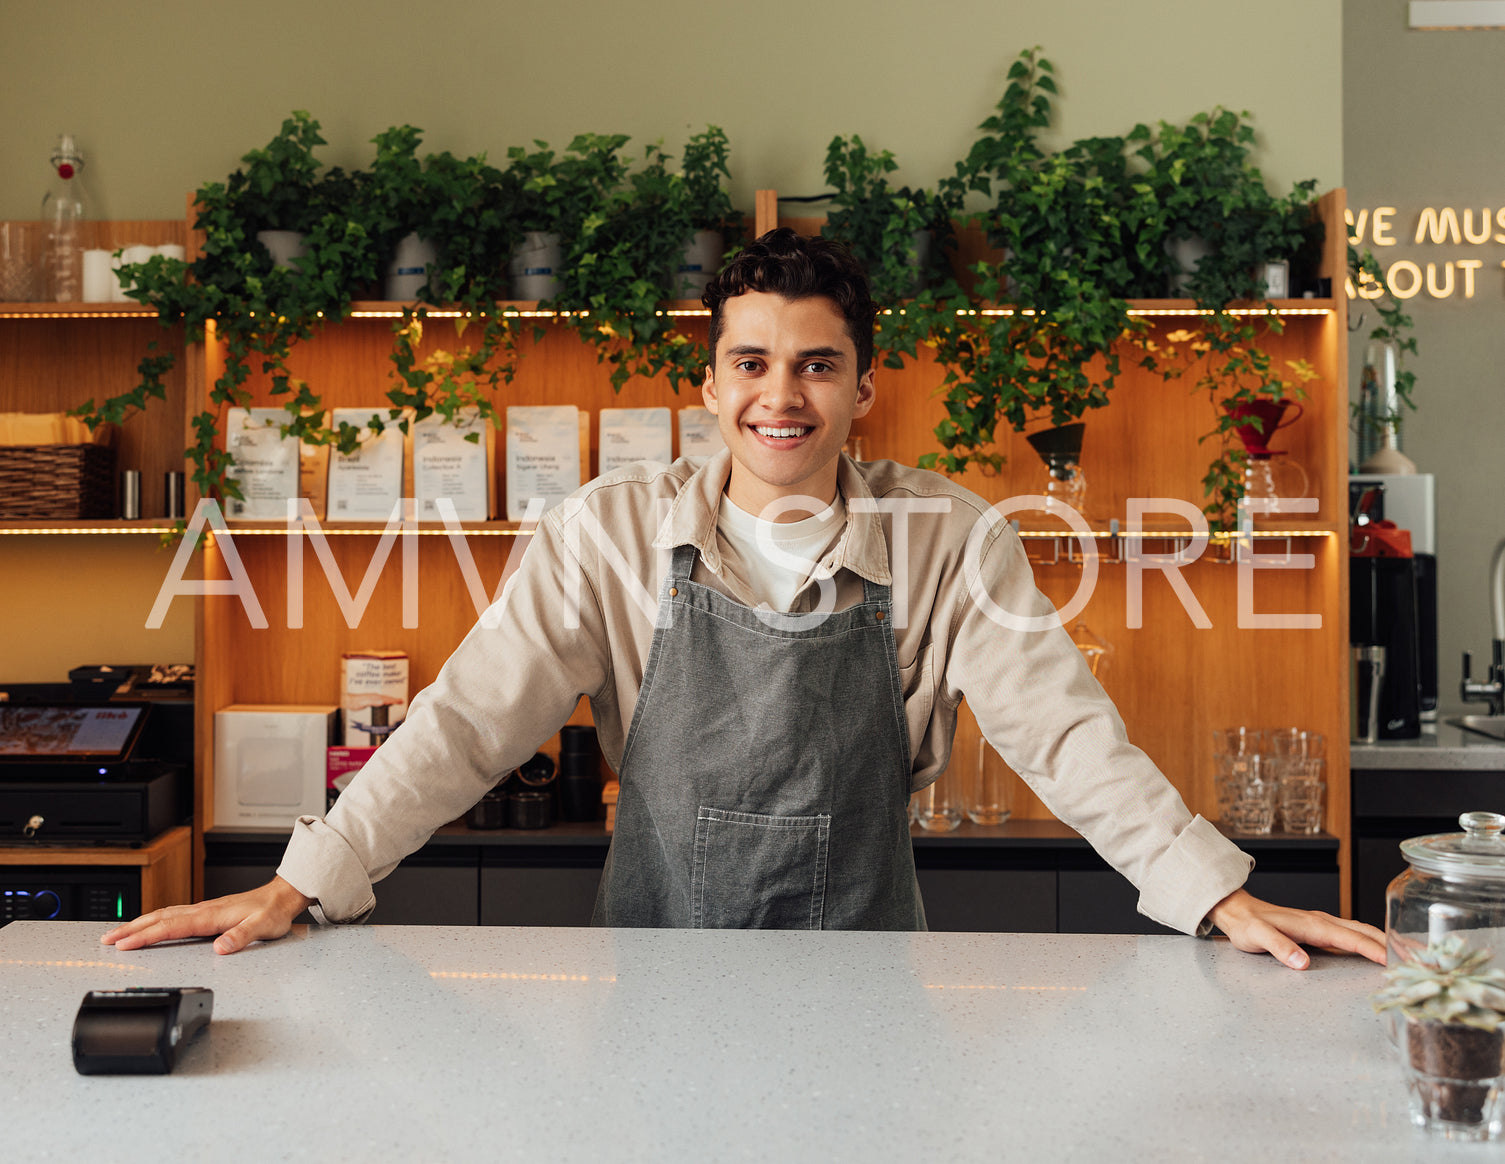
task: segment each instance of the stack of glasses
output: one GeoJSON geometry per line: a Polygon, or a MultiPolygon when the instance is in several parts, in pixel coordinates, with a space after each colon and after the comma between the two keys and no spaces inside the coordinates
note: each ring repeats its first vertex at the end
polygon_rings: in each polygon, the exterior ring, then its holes
{"type": "Polygon", "coordinates": [[[1273,831],[1278,811],[1285,832],[1316,833],[1322,827],[1325,780],[1324,738],[1321,734],[1293,728],[1266,730],[1239,727],[1214,731],[1214,744],[1219,820],[1232,831],[1264,835],[1273,831]]]}

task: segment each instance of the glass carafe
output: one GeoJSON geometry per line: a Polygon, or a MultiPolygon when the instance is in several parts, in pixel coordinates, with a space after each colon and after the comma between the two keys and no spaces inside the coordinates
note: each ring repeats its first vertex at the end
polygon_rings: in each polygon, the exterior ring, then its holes
{"type": "Polygon", "coordinates": [[[1307,496],[1308,478],[1303,468],[1284,453],[1250,454],[1244,467],[1244,497],[1251,499],[1293,499],[1307,496]]]}

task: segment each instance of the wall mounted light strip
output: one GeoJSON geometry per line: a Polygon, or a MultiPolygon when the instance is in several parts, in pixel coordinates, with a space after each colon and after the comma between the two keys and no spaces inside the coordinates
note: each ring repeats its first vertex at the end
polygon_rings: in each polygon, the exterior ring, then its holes
{"type": "Polygon", "coordinates": [[[75,309],[53,310],[12,310],[0,309],[0,319],[143,319],[156,319],[158,312],[149,309],[105,310],[75,309]]]}
{"type": "MultiPolygon", "coordinates": [[[[1090,536],[1096,539],[1108,539],[1115,538],[1145,540],[1198,540],[1225,541],[1245,537],[1261,539],[1314,538],[1330,538],[1337,535],[1331,530],[1271,530],[1259,529],[1246,534],[1235,532],[1199,532],[1187,530],[1173,531],[1147,531],[1136,533],[1125,531],[1114,532],[1100,530],[1092,531],[1090,536]]],[[[1076,540],[1078,535],[1073,532],[1041,530],[1020,530],[1017,536],[1023,539],[1046,540],[1076,540]]]]}
{"type": "Polygon", "coordinates": [[[151,534],[159,535],[175,532],[175,527],[171,525],[144,525],[116,526],[98,525],[96,526],[0,526],[0,536],[24,535],[31,536],[74,535],[105,535],[109,536],[151,534]]]}

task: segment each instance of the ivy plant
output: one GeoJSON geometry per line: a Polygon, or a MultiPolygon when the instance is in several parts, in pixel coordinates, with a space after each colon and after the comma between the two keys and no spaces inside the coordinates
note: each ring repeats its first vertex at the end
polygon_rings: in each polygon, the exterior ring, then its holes
{"type": "Polygon", "coordinates": [[[1396,393],[1401,407],[1395,413],[1367,416],[1357,402],[1349,406],[1354,426],[1373,425],[1369,436],[1376,439],[1383,438],[1388,427],[1400,428],[1407,411],[1415,411],[1416,405],[1412,396],[1416,374],[1406,366],[1406,358],[1417,354],[1417,340],[1412,331],[1415,323],[1398,300],[1389,294],[1381,266],[1370,250],[1360,252],[1351,244],[1347,247],[1348,291],[1371,303],[1381,322],[1369,332],[1369,339],[1395,343],[1397,359],[1396,393]]]}
{"type": "Polygon", "coordinates": [[[676,393],[684,382],[698,383],[710,356],[704,345],[691,340],[659,306],[668,295],[674,263],[696,229],[726,228],[733,215],[719,181],[728,173],[725,135],[715,126],[689,139],[684,169],[672,170],[670,158],[659,145],[646,146],[642,164],[632,171],[615,157],[619,139],[598,140],[597,147],[612,149],[612,164],[597,166],[597,172],[616,181],[602,191],[598,210],[585,218],[564,261],[563,289],[553,305],[570,312],[568,324],[597,348],[598,360],[609,366],[609,379],[618,391],[630,377],[665,374],[676,393]]]}
{"type": "MultiPolygon", "coordinates": [[[[507,262],[526,229],[558,231],[565,236],[567,277],[555,305],[581,334],[595,342],[617,388],[631,375],[667,372],[674,386],[700,372],[709,357],[659,311],[667,272],[693,229],[703,225],[732,230],[737,219],[721,183],[728,173],[727,137],[715,126],[689,140],[683,172],[671,172],[662,151],[651,149],[636,175],[621,155],[626,135],[579,135],[560,156],[538,141],[533,151],[512,148],[506,169],[443,152],[421,158],[422,131],[410,125],[395,126],[374,137],[375,157],[368,170],[322,169],[313,149],[323,143],[318,122],[299,110],[265,148],[250,151],[233,175],[198,190],[195,226],[204,240],[193,263],[158,256],[124,270],[137,300],[156,309],[163,326],[183,328],[188,342],[204,342],[212,324],[225,356],[204,410],[190,419],[192,478],[203,496],[240,497],[229,453],[218,445],[225,408],[251,404],[250,377],[261,372],[287,413],[283,435],[351,453],[365,430],[346,424],[331,429],[316,389],[289,373],[290,353],[325,324],[347,316],[354,296],[369,292],[397,240],[413,231],[435,243],[440,258],[417,304],[407,306],[393,328],[392,383],[368,427],[375,430],[437,413],[449,421],[470,406],[494,422],[496,391],[516,375],[518,318],[504,308],[507,262]],[[303,230],[306,254],[290,268],[276,267],[254,232],[273,226],[303,230]],[[437,304],[459,307],[454,343],[423,354],[419,345],[434,330],[428,309],[437,304]]],[[[138,366],[138,383],[128,391],[76,410],[92,424],[118,422],[166,397],[165,380],[176,359],[154,341],[138,366]]]]}
{"type": "MultiPolygon", "coordinates": [[[[1215,406],[1216,426],[1200,439],[1216,450],[1203,478],[1205,512],[1216,528],[1232,529],[1243,493],[1247,456],[1234,430],[1255,421],[1236,415],[1239,405],[1259,400],[1302,399],[1315,373],[1306,361],[1291,361],[1281,370],[1261,345],[1262,336],[1281,333],[1284,325],[1266,301],[1260,266],[1274,257],[1310,257],[1319,252],[1323,233],[1312,204],[1315,180],[1297,182],[1285,196],[1274,195],[1250,159],[1256,138],[1248,116],[1219,107],[1193,116],[1184,126],[1162,121],[1154,133],[1141,124],[1128,137],[1144,167],[1143,178],[1161,209],[1160,229],[1165,240],[1199,238],[1211,247],[1188,278],[1189,289],[1202,313],[1193,326],[1168,333],[1164,346],[1142,337],[1140,365],[1175,380],[1196,369],[1194,390],[1206,394],[1215,406]],[[1227,310],[1237,301],[1252,305],[1256,312],[1239,315],[1227,310]]],[[[1177,273],[1169,255],[1162,256],[1163,284],[1177,273]]]]}
{"type": "Polygon", "coordinates": [[[1005,251],[1004,263],[977,263],[975,293],[984,305],[959,314],[942,309],[933,315],[930,340],[947,372],[942,386],[948,415],[935,430],[945,453],[927,455],[921,462],[955,472],[973,463],[988,468],[1003,463],[993,444],[997,425],[1005,421],[1018,432],[1041,417],[1058,427],[1105,403],[1121,369],[1117,343],[1132,326],[1125,297],[1148,253],[1140,227],[1157,216],[1152,193],[1144,183],[1128,180],[1123,138],[1086,138],[1059,152],[1047,151],[1037,135],[1050,125],[1054,67],[1033,48],[1014,61],[996,113],[981,125],[982,134],[942,188],[954,196],[977,191],[995,200],[982,219],[990,242],[1005,251]]]}
{"type": "Polygon", "coordinates": [[[891,150],[870,150],[859,135],[835,137],[827,148],[824,178],[833,191],[835,208],[828,213],[822,234],[843,241],[868,271],[878,312],[875,344],[887,367],[900,368],[928,339],[948,304],[953,313],[962,297],[951,268],[956,243],[953,216],[961,210],[962,191],[894,186],[887,176],[899,168],[891,150]]]}

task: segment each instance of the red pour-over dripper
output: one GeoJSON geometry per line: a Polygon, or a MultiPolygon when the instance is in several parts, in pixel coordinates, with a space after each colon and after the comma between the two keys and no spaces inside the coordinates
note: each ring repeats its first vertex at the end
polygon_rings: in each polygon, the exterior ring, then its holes
{"type": "Polygon", "coordinates": [[[1303,409],[1299,403],[1287,400],[1256,400],[1224,403],[1224,408],[1235,421],[1247,421],[1237,425],[1235,430],[1248,453],[1253,457],[1266,458],[1281,452],[1269,448],[1269,442],[1277,429],[1289,426],[1302,415],[1303,409]],[[1289,419],[1281,420],[1288,408],[1295,408],[1295,412],[1289,419]]]}

